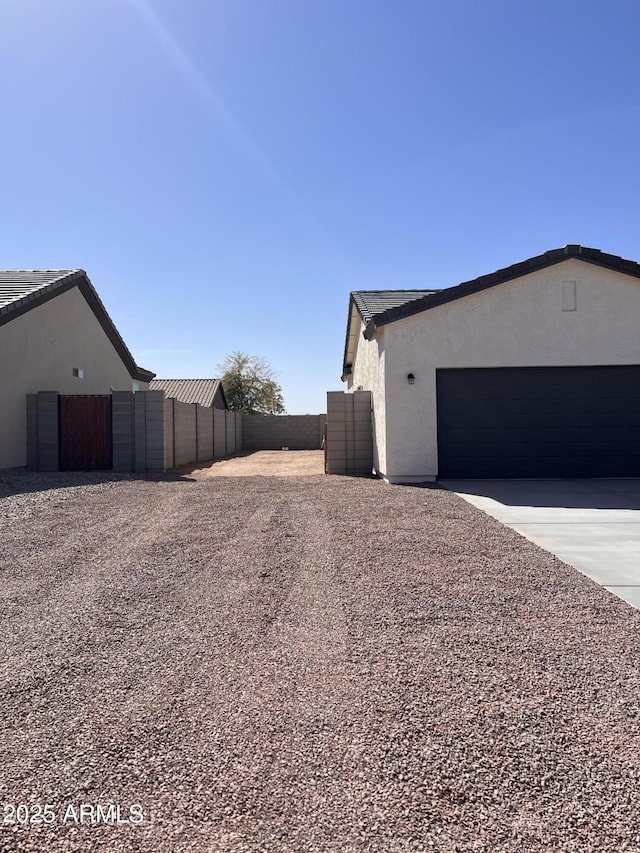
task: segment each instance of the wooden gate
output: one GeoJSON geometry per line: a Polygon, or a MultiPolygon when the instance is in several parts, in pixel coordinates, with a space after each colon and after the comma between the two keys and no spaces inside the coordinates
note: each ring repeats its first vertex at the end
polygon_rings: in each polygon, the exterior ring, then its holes
{"type": "Polygon", "coordinates": [[[111,405],[112,399],[110,395],[76,395],[72,396],[62,395],[59,399],[59,414],[60,470],[112,470],[113,463],[112,446],[112,422],[111,405]]]}

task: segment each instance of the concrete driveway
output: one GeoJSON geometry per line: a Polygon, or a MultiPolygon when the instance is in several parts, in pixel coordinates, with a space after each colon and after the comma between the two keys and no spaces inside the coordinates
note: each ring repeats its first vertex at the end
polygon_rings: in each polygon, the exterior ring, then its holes
{"type": "Polygon", "coordinates": [[[440,483],[506,525],[574,567],[635,607],[640,609],[640,479],[552,479],[548,480],[445,480],[440,483]]]}

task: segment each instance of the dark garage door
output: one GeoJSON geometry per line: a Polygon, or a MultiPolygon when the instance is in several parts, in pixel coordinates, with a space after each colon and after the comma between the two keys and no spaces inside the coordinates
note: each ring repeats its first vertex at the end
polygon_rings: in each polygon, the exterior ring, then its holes
{"type": "Polygon", "coordinates": [[[439,477],[533,477],[556,476],[613,477],[640,476],[640,365],[639,366],[520,368],[437,370],[439,477]]]}

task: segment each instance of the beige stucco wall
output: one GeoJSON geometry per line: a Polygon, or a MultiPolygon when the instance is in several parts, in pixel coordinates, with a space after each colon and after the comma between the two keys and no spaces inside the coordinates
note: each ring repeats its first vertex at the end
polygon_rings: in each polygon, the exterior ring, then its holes
{"type": "Polygon", "coordinates": [[[359,389],[371,391],[372,397],[372,425],[374,438],[373,453],[373,463],[376,473],[381,474],[387,470],[387,447],[386,432],[387,428],[386,411],[385,354],[385,327],[378,330],[374,339],[368,342],[363,336],[365,325],[361,322],[353,362],[353,370],[348,386],[350,393],[359,389]]]}
{"type": "MultiPolygon", "coordinates": [[[[378,432],[375,438],[386,440],[386,448],[379,454],[386,464],[381,471],[385,478],[395,482],[432,479],[437,476],[436,368],[603,365],[640,363],[640,280],[575,259],[569,259],[560,264],[385,326],[385,397],[386,436],[378,432]],[[577,311],[563,311],[563,282],[576,282],[577,311]],[[416,376],[415,385],[408,385],[406,377],[410,371],[416,376]]],[[[364,358],[364,374],[371,359],[364,358]]]]}
{"type": "Polygon", "coordinates": [[[0,407],[0,468],[26,466],[26,394],[41,391],[58,391],[64,394],[108,394],[111,389],[131,391],[133,381],[137,382],[140,390],[146,390],[148,385],[132,378],[78,288],[75,287],[0,327],[0,388],[2,392],[0,407]],[[75,366],[84,370],[84,379],[73,377],[72,370],[75,366]]]}

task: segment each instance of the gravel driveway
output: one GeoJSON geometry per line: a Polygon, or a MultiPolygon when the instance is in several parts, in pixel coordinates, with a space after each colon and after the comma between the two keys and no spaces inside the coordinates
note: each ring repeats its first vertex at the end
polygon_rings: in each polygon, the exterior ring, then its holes
{"type": "Polygon", "coordinates": [[[143,480],[82,475],[0,475],[2,654],[0,658],[0,783],[5,823],[0,830],[1,851],[134,851],[156,853],[223,851],[640,851],[639,612],[456,496],[436,488],[390,487],[378,481],[321,476],[143,480]]]}

